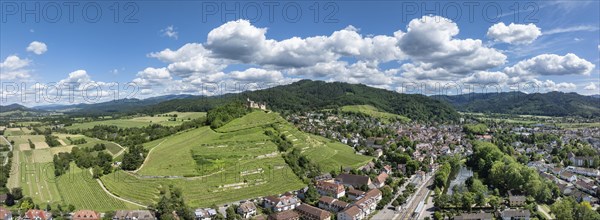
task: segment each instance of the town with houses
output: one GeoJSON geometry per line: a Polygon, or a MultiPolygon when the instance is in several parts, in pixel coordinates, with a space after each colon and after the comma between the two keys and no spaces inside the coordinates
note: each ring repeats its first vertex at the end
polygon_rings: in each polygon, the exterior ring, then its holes
{"type": "MultiPolygon", "coordinates": [[[[461,119],[461,124],[425,124],[401,122],[397,120],[386,120],[362,114],[326,111],[287,115],[287,120],[301,130],[335,140],[352,147],[356,154],[372,156],[373,160],[356,169],[341,167],[339,172],[325,173],[312,179],[309,186],[298,190],[211,207],[198,207],[193,211],[196,220],[222,219],[321,220],[406,219],[454,219],[458,220],[525,219],[556,219],[540,207],[533,198],[517,190],[509,190],[506,195],[496,194],[499,199],[498,204],[486,203],[485,197],[482,204],[469,204],[467,208],[456,208],[437,207],[438,201],[434,200],[447,191],[450,196],[464,190],[466,182],[472,181],[473,173],[463,161],[474,153],[473,141],[498,143],[499,135],[517,137],[505,150],[517,158],[520,163],[537,172],[539,176],[555,184],[561,197],[571,197],[579,203],[590,204],[595,210],[599,207],[600,175],[598,153],[600,149],[600,128],[561,129],[550,125],[538,124],[529,126],[484,122],[476,118],[461,119]],[[459,173],[447,180],[454,187],[441,190],[433,185],[441,166],[440,162],[452,157],[462,161],[459,173]],[[585,154],[560,151],[566,143],[575,143],[574,146],[584,146],[596,154],[585,154]],[[473,132],[466,128],[466,124],[490,125],[482,132],[473,132]],[[534,137],[552,137],[538,142],[534,137]]],[[[75,220],[97,220],[101,219],[124,220],[157,220],[152,210],[120,210],[104,214],[93,210],[51,210],[39,208],[16,212],[0,206],[0,220],[22,219],[27,220],[47,220],[67,218],[75,220]]],[[[266,110],[266,103],[255,102],[247,99],[247,108],[266,110]]],[[[0,201],[6,201],[7,195],[0,195],[0,201]]]]}

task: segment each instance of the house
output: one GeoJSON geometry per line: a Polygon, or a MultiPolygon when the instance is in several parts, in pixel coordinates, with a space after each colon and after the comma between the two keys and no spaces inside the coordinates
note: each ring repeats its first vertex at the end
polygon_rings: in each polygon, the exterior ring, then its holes
{"type": "Polygon", "coordinates": [[[573,154],[569,154],[569,159],[574,166],[582,167],[584,166],[588,166],[594,163],[594,158],[592,157],[574,156],[573,154]]]}
{"type": "Polygon", "coordinates": [[[301,204],[301,205],[297,207],[295,211],[301,216],[301,219],[306,220],[330,220],[331,218],[331,214],[327,211],[305,204],[301,204]]]}
{"type": "Polygon", "coordinates": [[[318,203],[318,207],[322,209],[331,211],[332,212],[339,212],[345,209],[349,204],[343,201],[327,196],[323,196],[319,199],[318,203]]]}
{"type": "Polygon", "coordinates": [[[574,173],[592,177],[599,177],[600,175],[600,170],[590,168],[586,168],[569,166],[570,167],[567,167],[568,170],[574,173]]]}
{"type": "Polygon", "coordinates": [[[3,207],[0,207],[0,220],[12,220],[12,212],[9,210],[3,207]]]}
{"type": "Polygon", "coordinates": [[[563,171],[562,168],[558,167],[556,167],[552,169],[552,173],[555,175],[558,175],[563,171]]]}
{"type": "Polygon", "coordinates": [[[115,212],[115,214],[112,219],[115,220],[156,220],[156,218],[150,211],[146,210],[119,210],[115,212]]]}
{"type": "Polygon", "coordinates": [[[575,187],[589,194],[594,195],[596,194],[598,188],[599,187],[593,184],[595,183],[591,182],[587,182],[583,180],[577,180],[575,183],[575,187]]]}
{"type": "Polygon", "coordinates": [[[364,196],[356,201],[351,205],[358,207],[361,211],[363,216],[367,216],[371,214],[376,208],[377,204],[382,198],[382,194],[380,190],[378,189],[372,189],[367,192],[366,192],[364,196]]]}
{"type": "Polygon", "coordinates": [[[379,188],[384,187],[386,179],[390,176],[387,173],[383,172],[376,177],[374,183],[377,188],[379,188]]]}
{"type": "Polygon", "coordinates": [[[560,173],[560,178],[569,182],[575,182],[577,180],[577,176],[573,173],[569,171],[564,171],[560,173]]]}
{"type": "Polygon", "coordinates": [[[268,209],[270,209],[275,212],[285,211],[288,210],[292,210],[299,206],[301,202],[300,201],[295,195],[288,193],[278,197],[276,196],[268,196],[263,199],[263,206],[268,209]]]}
{"type": "Polygon", "coordinates": [[[365,217],[360,209],[356,206],[352,206],[347,209],[337,214],[337,219],[340,220],[361,220],[365,218],[365,217]]]}
{"type": "Polygon", "coordinates": [[[464,213],[458,216],[454,217],[454,220],[492,220],[494,219],[492,214],[491,213],[487,213],[484,212],[480,213],[464,213]]]}
{"type": "Polygon", "coordinates": [[[268,220],[300,220],[300,215],[296,212],[292,210],[285,210],[287,211],[283,211],[275,213],[274,213],[268,216],[268,220]]]}
{"type": "Polygon", "coordinates": [[[338,183],[333,183],[324,181],[321,181],[317,182],[315,187],[320,195],[325,196],[330,196],[335,198],[339,198],[345,196],[345,189],[343,185],[338,183]]]}
{"type": "Polygon", "coordinates": [[[23,218],[25,220],[52,220],[52,214],[49,212],[43,211],[45,210],[29,209],[25,214],[23,218]]]}
{"type": "Polygon", "coordinates": [[[381,157],[383,154],[383,150],[381,149],[377,149],[376,151],[375,149],[374,156],[377,157],[381,157]]]}
{"type": "Polygon", "coordinates": [[[249,218],[256,214],[257,210],[257,209],[254,203],[249,201],[247,201],[245,202],[240,204],[237,209],[237,213],[241,215],[244,218],[249,218]]]}
{"type": "Polygon", "coordinates": [[[100,220],[101,218],[100,214],[98,212],[91,210],[81,210],[74,212],[71,216],[72,220],[100,220]]]}
{"type": "Polygon", "coordinates": [[[200,208],[201,209],[197,209],[194,211],[195,219],[198,220],[209,220],[213,217],[217,215],[217,211],[215,209],[209,208],[204,209],[200,208]]]}
{"type": "Polygon", "coordinates": [[[358,188],[359,187],[363,186],[367,186],[371,184],[371,179],[367,176],[362,175],[346,174],[344,174],[346,173],[338,175],[335,179],[335,181],[344,185],[349,187],[350,186],[358,188]]]}
{"type": "Polygon", "coordinates": [[[348,190],[347,194],[349,199],[353,200],[357,200],[362,197],[365,193],[365,192],[359,190],[353,189],[349,189],[351,190],[348,190]]]}
{"type": "Polygon", "coordinates": [[[509,206],[513,207],[517,207],[524,206],[526,202],[526,197],[524,196],[519,195],[515,195],[509,194],[509,206]]]}
{"type": "Polygon", "coordinates": [[[529,210],[508,209],[507,209],[501,212],[501,218],[504,220],[511,220],[515,219],[524,220],[529,220],[531,214],[529,210]]]}
{"type": "Polygon", "coordinates": [[[382,172],[384,172],[389,175],[393,174],[392,173],[392,167],[389,165],[385,165],[383,168],[382,172]]]}

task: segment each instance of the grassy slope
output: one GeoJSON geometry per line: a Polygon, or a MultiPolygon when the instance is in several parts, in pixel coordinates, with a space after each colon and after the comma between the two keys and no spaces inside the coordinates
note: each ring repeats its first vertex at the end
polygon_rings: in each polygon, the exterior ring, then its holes
{"type": "Polygon", "coordinates": [[[393,119],[397,119],[403,122],[410,122],[409,118],[404,116],[381,111],[375,107],[374,107],[370,105],[351,105],[347,106],[343,106],[340,111],[347,112],[361,113],[366,114],[384,121],[384,122],[388,122],[393,119]]]}
{"type": "Polygon", "coordinates": [[[327,170],[339,168],[340,165],[356,167],[370,161],[370,157],[356,155],[351,148],[340,143],[336,143],[321,137],[309,135],[301,132],[288,123],[276,113],[268,113],[256,111],[242,118],[237,119],[222,127],[216,132],[207,127],[200,128],[148,143],[144,146],[152,151],[147,162],[139,172],[140,176],[134,175],[121,171],[101,178],[105,185],[114,194],[145,204],[150,204],[157,201],[159,190],[171,184],[181,187],[191,206],[206,206],[283,192],[300,188],[305,185],[292,172],[277,151],[276,147],[264,133],[266,126],[276,123],[288,132],[296,134],[296,147],[308,147],[306,153],[314,157],[315,161],[327,170]],[[167,179],[163,178],[149,178],[149,176],[196,176],[192,178],[167,179]],[[323,154],[318,152],[328,152],[323,154]]]}

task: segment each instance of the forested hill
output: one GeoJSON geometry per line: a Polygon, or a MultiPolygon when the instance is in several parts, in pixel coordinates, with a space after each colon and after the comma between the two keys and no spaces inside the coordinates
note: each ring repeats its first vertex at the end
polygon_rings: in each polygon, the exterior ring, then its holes
{"type": "Polygon", "coordinates": [[[594,98],[590,96],[585,96],[574,93],[555,92],[526,94],[521,92],[510,92],[506,93],[488,93],[484,94],[478,93],[474,93],[452,96],[437,96],[431,97],[450,103],[459,111],[489,113],[517,114],[528,115],[565,116],[579,116],[588,118],[595,117],[600,117],[600,99],[594,98]]]}
{"type": "Polygon", "coordinates": [[[10,105],[5,105],[7,106],[0,105],[0,113],[4,112],[19,111],[28,111],[32,110],[22,105],[16,104],[12,104],[10,105]]]}
{"type": "Polygon", "coordinates": [[[336,82],[328,83],[321,81],[302,80],[291,84],[267,89],[213,97],[201,97],[172,100],[146,107],[144,111],[154,112],[183,111],[206,111],[216,106],[238,100],[245,101],[246,97],[254,101],[267,102],[269,109],[281,112],[294,112],[324,109],[331,109],[347,105],[361,105],[366,104],[374,106],[381,110],[406,116],[413,120],[424,121],[443,121],[454,120],[458,118],[457,112],[448,104],[422,95],[410,94],[402,94],[388,90],[369,87],[365,85],[336,82]]]}

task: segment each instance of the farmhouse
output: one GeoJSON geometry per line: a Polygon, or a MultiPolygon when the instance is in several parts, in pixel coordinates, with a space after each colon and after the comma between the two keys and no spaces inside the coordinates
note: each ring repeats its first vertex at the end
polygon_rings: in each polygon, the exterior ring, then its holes
{"type": "Polygon", "coordinates": [[[97,220],[101,219],[100,215],[99,213],[92,210],[81,210],[76,212],[71,216],[72,218],[72,220],[97,220]]]}
{"type": "Polygon", "coordinates": [[[119,210],[115,212],[115,214],[112,219],[115,220],[156,220],[156,218],[150,211],[146,210],[119,210]]]}
{"type": "Polygon", "coordinates": [[[302,204],[296,208],[296,212],[300,215],[302,219],[307,220],[328,220],[331,218],[331,214],[327,211],[317,208],[306,204],[302,204]]]}
{"type": "Polygon", "coordinates": [[[247,201],[243,203],[239,205],[239,206],[237,209],[237,213],[241,215],[244,218],[249,218],[254,215],[256,214],[257,209],[254,203],[249,201],[247,201]]]}
{"type": "Polygon", "coordinates": [[[322,209],[327,210],[334,212],[340,212],[340,211],[345,209],[349,204],[343,201],[327,196],[323,196],[319,199],[318,203],[318,207],[322,209]]]}
{"type": "Polygon", "coordinates": [[[41,210],[33,209],[31,209],[26,212],[24,217],[22,218],[25,220],[52,220],[52,214],[49,212],[48,212],[41,210]]]}
{"type": "Polygon", "coordinates": [[[292,210],[288,210],[280,212],[279,212],[269,215],[268,220],[300,220],[300,215],[296,212],[292,210]]]}
{"type": "Polygon", "coordinates": [[[12,220],[12,212],[9,210],[3,207],[0,207],[0,219],[3,220],[12,220]]]}
{"type": "Polygon", "coordinates": [[[339,198],[345,196],[345,189],[343,185],[338,183],[333,183],[324,181],[321,181],[317,182],[316,187],[315,187],[320,195],[325,196],[330,196],[335,198],[339,198]]]}
{"type": "Polygon", "coordinates": [[[299,206],[301,202],[300,201],[296,196],[289,193],[287,193],[283,195],[278,197],[276,196],[268,196],[263,199],[263,206],[268,209],[270,209],[275,212],[279,212],[288,210],[292,210],[299,206]]]}
{"type": "Polygon", "coordinates": [[[349,174],[339,174],[335,179],[335,181],[349,187],[349,186],[356,187],[367,186],[371,184],[371,180],[368,176],[349,174]]]}

